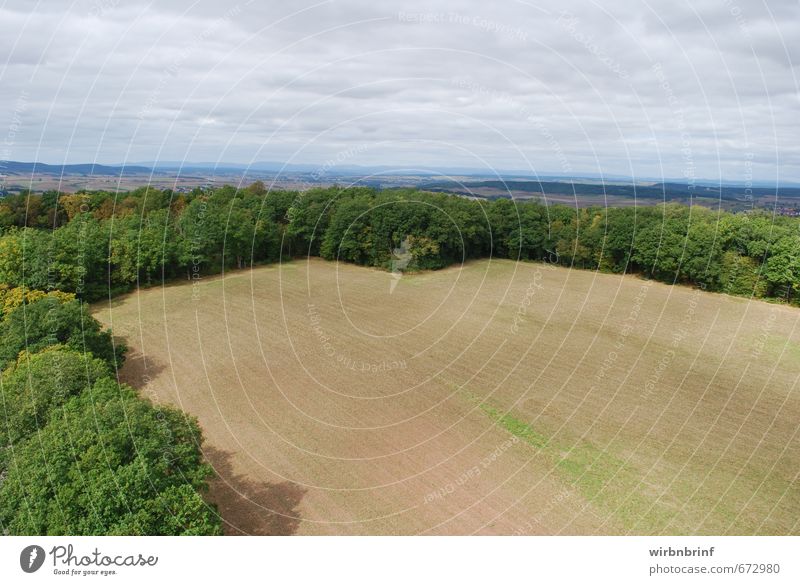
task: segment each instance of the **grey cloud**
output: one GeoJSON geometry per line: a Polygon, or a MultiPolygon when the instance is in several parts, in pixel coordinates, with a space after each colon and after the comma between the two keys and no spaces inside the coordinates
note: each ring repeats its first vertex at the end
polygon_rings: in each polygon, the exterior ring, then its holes
{"type": "Polygon", "coordinates": [[[88,0],[66,6],[60,2],[7,2],[0,11],[7,33],[0,41],[7,62],[0,73],[0,95],[5,105],[25,101],[23,113],[7,107],[0,117],[0,133],[16,119],[22,121],[8,152],[15,159],[67,162],[169,159],[221,160],[231,162],[295,157],[294,162],[320,163],[351,147],[349,164],[472,165],[483,159],[502,169],[533,165],[541,172],[559,172],[562,163],[553,145],[566,155],[574,171],[680,176],[690,164],[697,175],[741,179],[747,155],[754,154],[753,171],[762,178],[800,180],[798,133],[797,35],[800,18],[796,2],[744,3],[733,0],[663,3],[618,0],[595,5],[574,0],[544,3],[457,1],[372,2],[356,0],[294,3],[245,1],[228,3],[189,0],[158,2],[88,0]],[[691,161],[681,153],[688,136],[691,161]]]}

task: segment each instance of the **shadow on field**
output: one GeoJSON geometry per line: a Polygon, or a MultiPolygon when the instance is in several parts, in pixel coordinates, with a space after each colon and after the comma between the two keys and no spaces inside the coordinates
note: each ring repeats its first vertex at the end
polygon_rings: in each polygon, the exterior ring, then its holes
{"type": "Polygon", "coordinates": [[[231,461],[232,454],[209,446],[204,446],[203,451],[206,458],[215,469],[217,477],[210,481],[210,499],[217,505],[222,518],[225,535],[295,535],[300,522],[300,516],[296,508],[307,491],[292,482],[281,482],[277,483],[259,482],[233,472],[231,461]]]}
{"type": "MultiPolygon", "coordinates": [[[[166,368],[166,366],[157,361],[151,356],[128,349],[125,355],[124,362],[118,373],[118,381],[126,384],[138,390],[143,390],[151,380],[156,379],[166,368]]],[[[126,344],[125,338],[115,336],[114,341],[118,346],[121,343],[126,344]]],[[[152,400],[153,396],[145,396],[152,400]]]]}

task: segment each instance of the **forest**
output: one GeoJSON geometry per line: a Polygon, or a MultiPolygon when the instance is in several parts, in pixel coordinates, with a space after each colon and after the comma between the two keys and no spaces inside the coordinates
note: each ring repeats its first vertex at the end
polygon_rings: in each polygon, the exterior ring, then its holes
{"type": "Polygon", "coordinates": [[[406,189],[378,190],[366,187],[336,187],[298,192],[269,190],[260,182],[239,190],[230,186],[182,193],[146,188],[127,193],[27,194],[0,198],[0,357],[3,424],[0,430],[0,531],[5,534],[221,534],[221,519],[204,495],[213,472],[200,453],[202,437],[196,421],[174,409],[150,403],[115,378],[126,349],[88,313],[85,303],[174,279],[195,279],[203,275],[308,255],[391,270],[398,248],[405,255],[404,270],[434,270],[476,258],[496,257],[527,261],[547,261],[569,267],[623,273],[738,295],[797,303],[800,280],[800,220],[757,211],[734,214],[672,204],[640,208],[577,208],[507,200],[486,201],[406,189]]]}
{"type": "Polygon", "coordinates": [[[390,269],[394,250],[405,245],[412,258],[407,270],[437,269],[473,258],[497,257],[528,261],[548,260],[569,267],[617,273],[631,273],[669,283],[679,283],[730,294],[795,302],[800,284],[800,220],[757,210],[736,214],[670,203],[652,207],[584,208],[507,200],[487,201],[407,189],[378,190],[366,187],[335,187],[298,192],[269,190],[259,181],[241,190],[230,186],[181,193],[144,187],[128,193],[26,194],[0,199],[0,282],[12,287],[72,293],[89,302],[142,286],[309,255],[390,269]]]}
{"type": "Polygon", "coordinates": [[[221,521],[214,507],[203,498],[212,469],[202,458],[198,422],[173,408],[155,405],[141,398],[132,387],[117,383],[116,370],[123,364],[124,350],[71,293],[34,291],[3,286],[0,291],[3,316],[0,322],[0,398],[0,533],[7,535],[190,535],[221,534],[221,521]]]}

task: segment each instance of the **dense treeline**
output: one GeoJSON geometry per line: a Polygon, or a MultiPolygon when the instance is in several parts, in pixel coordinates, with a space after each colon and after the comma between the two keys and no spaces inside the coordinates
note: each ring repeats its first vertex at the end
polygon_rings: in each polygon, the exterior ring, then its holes
{"type": "Polygon", "coordinates": [[[314,192],[302,198],[287,231],[295,249],[360,264],[389,267],[392,260],[391,250],[406,244],[419,268],[437,268],[468,258],[491,256],[524,260],[550,260],[566,266],[620,273],[629,271],[667,282],[687,283],[730,294],[792,298],[800,283],[800,220],[774,216],[761,212],[734,214],[672,204],[655,207],[621,208],[576,208],[515,202],[505,199],[492,202],[470,200],[444,195],[407,192],[378,192],[361,190],[341,193],[314,192]],[[311,238],[312,218],[318,232],[311,238]]]}
{"type": "Polygon", "coordinates": [[[220,518],[201,496],[211,471],[199,453],[200,433],[195,421],[172,409],[151,405],[112,375],[123,359],[123,350],[87,311],[82,303],[169,278],[194,278],[228,269],[308,255],[390,269],[436,269],[471,258],[495,257],[556,262],[566,266],[620,273],[637,273],[667,282],[679,282],[739,295],[782,298],[796,302],[800,279],[800,220],[757,212],[733,214],[671,204],[655,207],[582,209],[498,200],[486,201],[411,190],[376,190],[364,187],[317,189],[304,192],[270,191],[258,182],[242,190],[230,187],[182,193],[146,188],[125,194],[94,193],[29,195],[0,198],[0,365],[3,369],[0,438],[0,531],[15,534],[220,534],[220,518]]]}
{"type": "Polygon", "coordinates": [[[180,276],[191,276],[192,272],[217,272],[223,267],[241,267],[249,263],[275,260],[279,255],[280,241],[276,221],[259,219],[264,205],[262,197],[228,187],[209,193],[173,197],[172,192],[149,189],[141,189],[117,200],[110,194],[86,194],[51,196],[28,196],[27,215],[20,197],[0,203],[0,227],[4,227],[4,236],[0,240],[0,282],[13,286],[25,286],[33,289],[75,292],[84,298],[92,300],[128,289],[137,283],[143,285],[180,276]]]}
{"type": "Polygon", "coordinates": [[[202,439],[196,421],[171,408],[155,406],[137,396],[132,388],[117,383],[113,370],[121,364],[124,348],[114,344],[109,331],[104,331],[74,296],[56,291],[51,293],[2,287],[0,291],[5,315],[0,322],[0,365],[4,368],[0,383],[0,534],[84,535],[117,534],[221,534],[221,524],[215,510],[201,498],[212,469],[203,461],[198,445],[202,439]]]}
{"type": "Polygon", "coordinates": [[[795,299],[800,280],[800,220],[757,211],[735,214],[673,204],[632,208],[576,208],[499,200],[490,202],[410,190],[376,190],[364,187],[317,189],[304,192],[268,191],[259,182],[240,190],[229,186],[180,194],[145,187],[127,194],[89,193],[66,195],[50,194],[0,199],[0,281],[12,286],[73,292],[89,300],[165,279],[196,276],[296,256],[312,255],[390,269],[396,248],[407,251],[413,259],[408,268],[435,269],[467,259],[490,256],[526,260],[550,259],[565,266],[640,274],[667,282],[687,283],[733,294],[795,299]]]}

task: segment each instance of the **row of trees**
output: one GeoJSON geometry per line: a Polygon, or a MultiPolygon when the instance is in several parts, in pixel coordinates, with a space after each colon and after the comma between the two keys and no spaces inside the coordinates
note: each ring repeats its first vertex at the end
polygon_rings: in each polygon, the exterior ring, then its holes
{"type": "Polygon", "coordinates": [[[733,294],[793,298],[800,284],[800,220],[756,211],[734,214],[675,204],[632,208],[578,208],[507,200],[485,201],[411,190],[376,190],[365,187],[317,189],[304,192],[268,191],[257,182],[244,190],[229,186],[183,194],[149,188],[118,196],[98,193],[60,196],[67,201],[62,212],[56,203],[55,216],[65,223],[54,229],[32,228],[18,222],[6,226],[0,241],[0,282],[46,290],[60,289],[93,299],[135,286],[183,276],[191,279],[193,272],[212,273],[293,256],[315,256],[389,268],[399,247],[412,255],[408,268],[435,269],[467,259],[489,256],[525,260],[549,259],[566,266],[605,271],[639,273],[662,281],[687,283],[733,294]]]}
{"type": "Polygon", "coordinates": [[[368,265],[389,267],[393,250],[407,243],[414,260],[410,267],[436,268],[469,258],[490,256],[523,260],[548,260],[565,266],[619,273],[638,273],[661,281],[692,284],[731,294],[793,298],[800,285],[800,220],[759,212],[733,214],[677,204],[632,208],[575,208],[561,205],[547,206],[535,203],[519,203],[506,199],[489,202],[411,191],[377,191],[359,190],[309,192],[301,200],[286,233],[293,238],[293,247],[328,258],[368,265]]]}
{"type": "Polygon", "coordinates": [[[7,312],[0,322],[0,364],[3,368],[0,388],[0,533],[57,535],[144,534],[221,534],[219,515],[201,496],[212,470],[203,460],[199,447],[201,436],[196,421],[173,409],[152,404],[140,398],[132,388],[117,383],[113,373],[121,364],[124,351],[71,294],[10,289],[0,288],[7,312]]]}
{"type": "Polygon", "coordinates": [[[0,282],[40,290],[58,290],[74,292],[86,299],[93,300],[127,290],[136,285],[142,285],[183,276],[190,278],[193,270],[208,273],[218,272],[224,268],[240,268],[256,262],[275,261],[280,255],[280,235],[277,222],[261,218],[264,199],[248,191],[238,192],[228,186],[211,193],[199,192],[196,196],[175,198],[163,191],[141,190],[123,200],[124,205],[115,205],[113,195],[102,199],[85,195],[82,207],[70,208],[71,219],[56,229],[9,226],[0,240],[0,282]]]}

